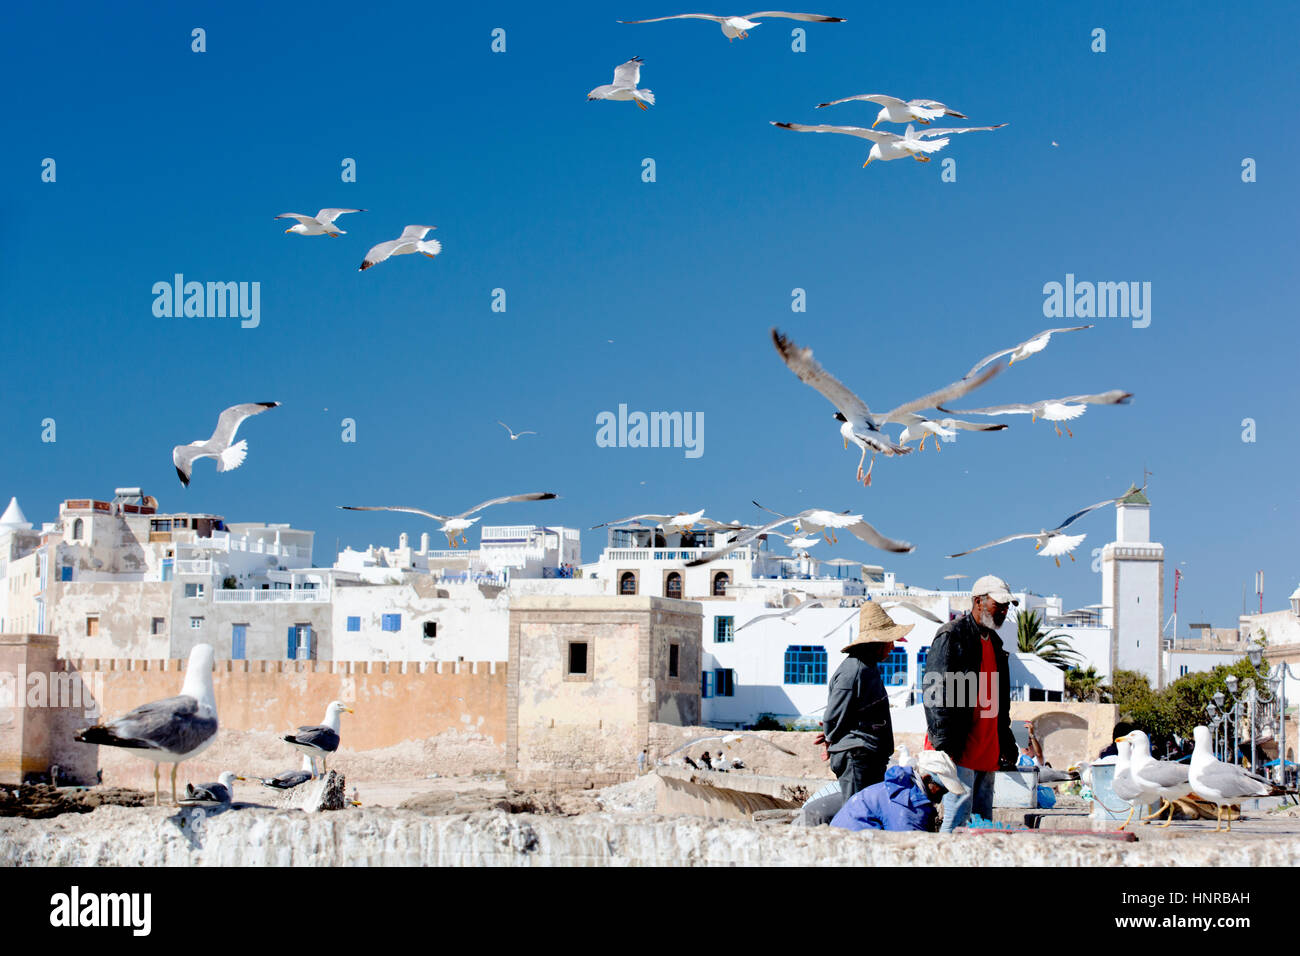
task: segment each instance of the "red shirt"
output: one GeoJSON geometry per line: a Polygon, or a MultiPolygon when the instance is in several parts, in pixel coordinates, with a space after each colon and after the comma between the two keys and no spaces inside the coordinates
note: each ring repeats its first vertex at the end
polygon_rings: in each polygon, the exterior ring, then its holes
{"type": "MultiPolygon", "coordinates": [[[[995,653],[990,640],[986,637],[981,637],[981,666],[977,692],[980,697],[976,707],[971,727],[963,750],[955,762],[959,766],[978,771],[994,771],[998,769],[1000,758],[1000,745],[997,718],[998,698],[996,694],[997,690],[998,671],[995,653]]],[[[927,734],[924,744],[926,750],[934,749],[927,734]]]]}

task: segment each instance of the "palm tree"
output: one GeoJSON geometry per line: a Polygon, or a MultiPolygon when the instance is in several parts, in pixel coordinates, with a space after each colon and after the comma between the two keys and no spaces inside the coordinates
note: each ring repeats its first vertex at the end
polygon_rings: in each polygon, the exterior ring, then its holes
{"type": "Polygon", "coordinates": [[[1023,653],[1030,653],[1059,668],[1065,669],[1081,658],[1062,634],[1052,635],[1042,629],[1042,617],[1035,611],[1028,611],[1017,615],[1017,636],[1018,650],[1023,653]]]}
{"type": "Polygon", "coordinates": [[[1109,702],[1111,694],[1111,688],[1104,683],[1091,664],[1087,670],[1082,670],[1077,667],[1070,667],[1065,676],[1065,690],[1067,694],[1081,701],[1097,703],[1109,702]]]}

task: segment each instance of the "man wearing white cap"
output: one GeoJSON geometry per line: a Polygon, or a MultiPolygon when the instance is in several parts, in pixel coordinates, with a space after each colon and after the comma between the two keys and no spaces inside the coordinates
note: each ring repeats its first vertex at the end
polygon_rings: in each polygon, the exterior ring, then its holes
{"type": "Polygon", "coordinates": [[[874,829],[892,831],[930,831],[934,829],[935,805],[947,794],[963,795],[967,792],[950,757],[944,752],[931,750],[920,753],[912,766],[894,766],[887,770],[884,780],[857,793],[839,810],[830,822],[830,826],[853,830],[874,829]]]}
{"type": "Polygon", "coordinates": [[[940,832],[949,832],[966,823],[972,813],[991,819],[995,772],[1002,766],[1013,766],[1019,753],[1010,725],[1010,690],[1009,659],[997,632],[1015,601],[1003,579],[988,574],[978,579],[972,587],[972,611],[938,629],[928,654],[923,684],[923,700],[927,726],[926,749],[946,752],[953,760],[966,791],[960,795],[952,791],[943,799],[944,817],[940,832]]]}

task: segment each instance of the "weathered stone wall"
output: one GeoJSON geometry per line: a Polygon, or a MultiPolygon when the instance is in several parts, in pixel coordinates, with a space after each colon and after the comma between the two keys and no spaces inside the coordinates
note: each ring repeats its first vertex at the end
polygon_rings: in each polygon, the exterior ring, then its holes
{"type": "Polygon", "coordinates": [[[1082,760],[1095,760],[1102,749],[1112,743],[1114,725],[1118,719],[1117,705],[1076,702],[1017,702],[1011,704],[1011,720],[1032,720],[1035,724],[1035,731],[1043,746],[1045,761],[1057,769],[1064,769],[1072,763],[1082,760]]]}
{"type": "Polygon", "coordinates": [[[63,657],[119,657],[164,658],[173,656],[170,639],[172,607],[172,582],[152,581],[91,582],[87,581],[56,582],[57,568],[50,573],[47,585],[47,632],[59,636],[59,654],[63,657]],[[87,617],[98,616],[98,632],[96,636],[87,636],[87,617]],[[151,634],[151,622],[154,617],[162,618],[165,623],[162,634],[151,634]]]}
{"type": "Polygon", "coordinates": [[[22,706],[29,675],[50,671],[54,666],[57,639],[47,635],[0,635],[0,783],[20,783],[25,773],[49,771],[50,741],[53,729],[52,714],[47,708],[29,709],[22,706]]]}

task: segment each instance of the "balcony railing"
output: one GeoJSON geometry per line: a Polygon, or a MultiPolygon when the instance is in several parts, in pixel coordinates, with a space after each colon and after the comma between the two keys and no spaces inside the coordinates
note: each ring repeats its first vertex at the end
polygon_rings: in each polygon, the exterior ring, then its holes
{"type": "Polygon", "coordinates": [[[212,592],[214,603],[326,603],[330,600],[330,592],[328,588],[286,588],[282,589],[217,589],[212,592]]]}
{"type": "Polygon", "coordinates": [[[211,575],[213,571],[213,563],[211,559],[196,559],[192,560],[178,559],[175,563],[175,570],[178,575],[211,575]]]}
{"type": "MultiPolygon", "coordinates": [[[[679,549],[624,548],[622,549],[610,549],[605,552],[606,560],[614,562],[645,561],[689,561],[700,557],[711,550],[706,548],[679,549]]],[[[739,547],[717,560],[753,560],[756,553],[747,547],[739,547]]]]}
{"type": "Polygon", "coordinates": [[[210,537],[197,539],[182,546],[188,549],[252,553],[279,557],[310,558],[311,554],[310,549],[284,544],[277,545],[273,542],[268,542],[261,539],[250,539],[246,537],[234,537],[228,532],[214,532],[210,537]]]}

